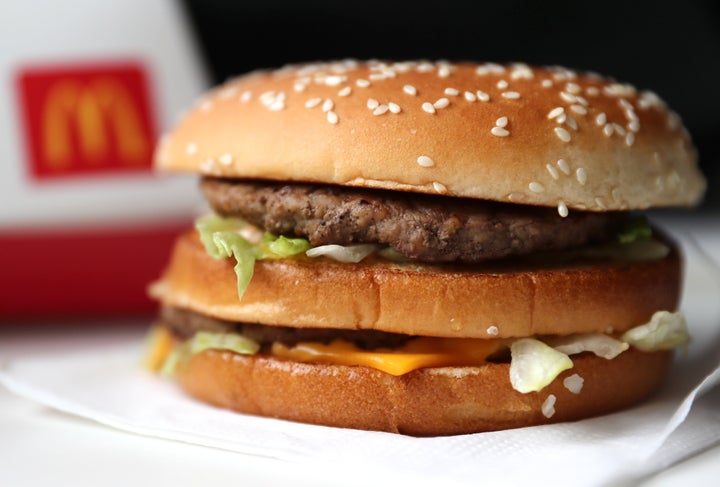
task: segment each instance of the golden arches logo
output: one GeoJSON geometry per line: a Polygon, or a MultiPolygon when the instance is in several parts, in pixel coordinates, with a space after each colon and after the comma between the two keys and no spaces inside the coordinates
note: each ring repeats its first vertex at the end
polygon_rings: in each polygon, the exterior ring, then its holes
{"type": "Polygon", "coordinates": [[[147,132],[144,128],[136,105],[136,101],[122,84],[109,77],[99,77],[83,83],[76,80],[59,80],[50,90],[45,101],[41,122],[43,158],[48,166],[54,169],[61,169],[72,165],[78,149],[82,160],[92,164],[98,164],[107,158],[114,139],[116,154],[123,164],[136,165],[145,164],[153,142],[148,139],[147,132]],[[72,127],[76,132],[77,146],[74,142],[72,127]]]}

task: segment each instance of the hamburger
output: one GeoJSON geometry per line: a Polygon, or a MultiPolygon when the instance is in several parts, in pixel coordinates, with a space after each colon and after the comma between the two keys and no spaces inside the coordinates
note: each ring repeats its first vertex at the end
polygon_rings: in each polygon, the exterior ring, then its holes
{"type": "Polygon", "coordinates": [[[158,171],[196,173],[208,206],[192,228],[178,238],[165,269],[149,291],[160,305],[147,356],[148,366],[175,380],[186,393],[204,402],[241,413],[321,425],[424,436],[473,433],[576,420],[620,410],[643,401],[663,384],[676,351],[689,341],[686,322],[678,310],[682,281],[682,254],[676,242],[650,221],[644,210],[663,207],[690,208],[701,202],[706,183],[698,168],[696,150],[680,119],[657,95],[599,75],[558,67],[462,62],[344,60],[303,64],[256,71],[234,78],[208,92],[158,144],[155,161],[158,171]]]}

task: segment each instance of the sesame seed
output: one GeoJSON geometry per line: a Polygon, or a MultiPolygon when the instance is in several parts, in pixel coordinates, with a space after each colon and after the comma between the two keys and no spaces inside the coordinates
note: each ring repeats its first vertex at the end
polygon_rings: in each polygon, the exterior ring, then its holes
{"type": "Polygon", "coordinates": [[[186,153],[189,155],[193,155],[197,153],[197,145],[193,143],[191,143],[186,146],[186,153]]]}
{"type": "Polygon", "coordinates": [[[601,113],[600,113],[596,116],[595,121],[598,126],[602,126],[606,124],[607,120],[607,115],[603,112],[601,113]]]}
{"type": "Polygon", "coordinates": [[[578,130],[578,126],[576,121],[573,117],[569,116],[567,116],[565,120],[565,123],[571,128],[576,131],[578,130]]]}
{"type": "Polygon", "coordinates": [[[616,132],[621,136],[625,136],[626,132],[624,128],[624,127],[619,124],[615,123],[613,123],[613,127],[615,131],[616,132]]]}
{"type": "Polygon", "coordinates": [[[540,193],[544,191],[545,190],[544,186],[540,183],[535,181],[529,183],[528,188],[532,191],[536,193],[540,193]]]}
{"type": "Polygon", "coordinates": [[[389,102],[388,105],[389,111],[395,114],[396,114],[401,112],[401,108],[398,104],[391,102],[389,102]]]}
{"type": "Polygon", "coordinates": [[[569,213],[568,209],[566,205],[563,201],[559,201],[558,204],[558,214],[563,218],[567,217],[569,213]]]}
{"type": "Polygon", "coordinates": [[[434,70],[434,66],[432,63],[428,62],[422,62],[417,66],[416,70],[419,72],[430,72],[434,70]]]}
{"type": "Polygon", "coordinates": [[[337,114],[333,111],[331,110],[327,112],[327,119],[329,123],[333,124],[337,124],[339,120],[337,114]]]}
{"type": "Polygon", "coordinates": [[[576,94],[580,93],[581,89],[579,85],[575,83],[572,82],[568,82],[565,86],[565,91],[566,91],[571,94],[576,94]]]}
{"type": "Polygon", "coordinates": [[[432,103],[428,102],[426,102],[422,104],[422,109],[426,112],[432,114],[436,113],[435,112],[435,108],[432,103]]]}
{"type": "Polygon", "coordinates": [[[593,86],[586,88],[586,91],[587,95],[592,96],[596,96],[599,94],[599,90],[597,87],[593,86]]]}
{"type": "Polygon", "coordinates": [[[548,119],[552,119],[557,117],[564,113],[564,108],[562,107],[556,107],[549,112],[547,116],[548,119]]]}
{"type": "Polygon", "coordinates": [[[450,66],[444,64],[438,67],[438,75],[439,77],[444,78],[448,77],[451,73],[450,66]]]}
{"type": "Polygon", "coordinates": [[[223,99],[228,99],[234,96],[238,90],[237,86],[229,86],[222,89],[218,92],[218,98],[223,99]]]}
{"type": "Polygon", "coordinates": [[[433,167],[435,164],[433,160],[429,157],[424,155],[422,155],[417,158],[417,162],[419,166],[426,167],[433,167]]]}
{"type": "Polygon", "coordinates": [[[199,169],[203,172],[211,172],[215,170],[215,160],[211,158],[204,161],[199,164],[199,169]]]}
{"type": "Polygon", "coordinates": [[[407,84],[403,86],[403,91],[407,94],[414,96],[417,95],[417,89],[412,85],[407,84]]]}
{"type": "Polygon", "coordinates": [[[499,334],[499,330],[497,326],[491,325],[493,326],[488,327],[486,331],[487,334],[489,335],[496,336],[499,334]]]}
{"type": "Polygon", "coordinates": [[[606,95],[614,97],[633,96],[635,95],[636,91],[634,87],[630,85],[626,84],[613,83],[604,87],[603,90],[606,95]]]}
{"type": "Polygon", "coordinates": [[[233,161],[233,157],[230,153],[226,153],[222,155],[221,155],[218,160],[222,165],[227,166],[231,165],[233,161]]]}
{"type": "Polygon", "coordinates": [[[565,101],[569,103],[576,103],[577,100],[575,95],[573,95],[564,91],[560,92],[560,97],[565,101]]]}
{"type": "Polygon", "coordinates": [[[269,105],[268,104],[268,109],[271,111],[280,111],[284,109],[285,107],[284,100],[280,98],[278,98],[269,105]]]}
{"type": "Polygon", "coordinates": [[[477,90],[476,93],[478,99],[484,102],[486,102],[490,101],[490,95],[481,90],[477,90]]]}
{"type": "Polygon", "coordinates": [[[534,79],[534,74],[532,70],[528,65],[522,63],[518,63],[513,65],[513,69],[511,73],[511,79],[515,80],[520,79],[534,79]]]}
{"type": "Polygon", "coordinates": [[[464,92],[464,97],[467,101],[471,102],[475,102],[477,100],[477,96],[474,93],[467,91],[464,92]]]}
{"type": "Polygon", "coordinates": [[[260,95],[260,100],[263,105],[271,111],[280,111],[284,109],[285,105],[286,94],[284,92],[280,92],[268,91],[260,95]]]}
{"type": "Polygon", "coordinates": [[[508,118],[504,116],[499,118],[496,121],[496,126],[499,127],[504,127],[506,126],[508,122],[508,118]]]}
{"type": "Polygon", "coordinates": [[[578,182],[582,185],[585,185],[587,181],[587,176],[586,172],[584,168],[578,168],[576,171],[576,178],[578,182]]]}
{"type": "Polygon", "coordinates": [[[307,108],[313,108],[319,105],[322,101],[322,99],[318,97],[319,98],[313,98],[306,101],[305,106],[307,108]]]}
{"type": "Polygon", "coordinates": [[[441,183],[437,182],[433,182],[432,184],[435,191],[439,193],[445,193],[448,191],[447,190],[446,186],[441,183]]]}
{"type": "Polygon", "coordinates": [[[272,91],[267,91],[262,93],[259,97],[259,98],[261,102],[262,103],[266,105],[272,102],[272,101],[276,96],[276,92],[272,91]]]}
{"type": "Polygon", "coordinates": [[[602,209],[606,209],[606,207],[602,199],[598,197],[596,197],[595,200],[596,205],[602,209]]]}
{"type": "Polygon", "coordinates": [[[640,125],[638,120],[631,120],[627,125],[628,130],[632,132],[638,132],[640,128],[640,125]]]}
{"type": "Polygon", "coordinates": [[[557,164],[560,169],[564,174],[569,175],[570,175],[570,170],[569,166],[565,160],[560,158],[557,162],[557,164]]]}
{"type": "Polygon", "coordinates": [[[476,74],[479,75],[483,76],[489,74],[489,69],[485,66],[478,66],[475,71],[476,74]]]}
{"type": "Polygon", "coordinates": [[[379,106],[379,102],[375,99],[371,98],[369,98],[366,104],[367,108],[373,110],[379,106]]]}
{"type": "Polygon", "coordinates": [[[477,67],[475,72],[479,75],[496,74],[501,74],[505,72],[505,67],[499,64],[493,63],[488,63],[477,67]]]}
{"type": "Polygon", "coordinates": [[[327,99],[323,102],[322,106],[322,110],[325,112],[327,112],[333,110],[334,106],[334,102],[330,99],[327,99]]]}
{"type": "Polygon", "coordinates": [[[496,126],[491,129],[491,133],[496,136],[501,137],[505,137],[509,135],[509,131],[501,127],[497,126],[496,126]]]}
{"type": "Polygon", "coordinates": [[[558,138],[564,142],[568,142],[571,140],[571,136],[569,132],[565,129],[561,127],[555,127],[554,130],[558,138]]]}
{"type": "Polygon", "coordinates": [[[552,87],[554,83],[553,82],[551,79],[544,79],[543,81],[542,79],[541,86],[544,88],[548,88],[552,87]]]}
{"type": "Polygon", "coordinates": [[[563,123],[567,120],[567,116],[565,112],[562,113],[556,117],[556,122],[561,124],[563,123]]]}
{"type": "Polygon", "coordinates": [[[559,179],[559,175],[557,171],[550,163],[546,164],[546,168],[550,174],[553,179],[557,180],[559,179]]]}
{"type": "Polygon", "coordinates": [[[387,112],[389,109],[388,105],[383,104],[379,104],[373,111],[373,115],[381,115],[387,112]]]}
{"type": "Polygon", "coordinates": [[[363,88],[367,88],[367,87],[371,86],[371,85],[370,81],[363,79],[357,79],[356,82],[356,86],[363,88]]]}
{"type": "Polygon", "coordinates": [[[508,87],[508,82],[505,80],[499,80],[496,85],[498,89],[504,89],[508,87]]]}
{"type": "Polygon", "coordinates": [[[331,75],[326,77],[324,81],[327,86],[337,86],[344,82],[346,79],[346,77],[341,75],[331,75]]]}
{"type": "Polygon", "coordinates": [[[459,90],[449,87],[444,90],[444,94],[448,95],[449,96],[455,96],[459,95],[459,90]]]}
{"type": "Polygon", "coordinates": [[[638,103],[639,108],[645,110],[651,107],[663,108],[664,103],[658,95],[651,91],[643,91],[640,96],[638,103]]]}
{"type": "Polygon", "coordinates": [[[434,108],[439,109],[445,108],[446,107],[450,104],[450,100],[444,97],[439,99],[433,104],[434,108]]]}
{"type": "Polygon", "coordinates": [[[621,98],[618,100],[618,104],[623,108],[630,111],[634,110],[634,107],[627,99],[621,98]]]}
{"type": "Polygon", "coordinates": [[[614,131],[613,126],[612,124],[608,123],[604,125],[603,130],[604,135],[608,137],[612,136],[614,131]]]}
{"type": "Polygon", "coordinates": [[[588,113],[585,107],[581,105],[575,104],[574,104],[570,106],[570,109],[574,112],[578,114],[584,115],[588,113]]]}
{"type": "Polygon", "coordinates": [[[509,99],[519,99],[521,96],[519,92],[513,91],[509,91],[507,92],[503,92],[502,95],[504,98],[509,99]]]}
{"type": "Polygon", "coordinates": [[[338,96],[345,97],[345,96],[349,96],[352,92],[352,87],[348,86],[343,87],[338,93],[338,96]]]}
{"type": "Polygon", "coordinates": [[[587,100],[583,97],[579,95],[576,95],[575,97],[577,102],[582,105],[587,107],[588,105],[588,104],[587,100]]]}
{"type": "Polygon", "coordinates": [[[627,146],[631,146],[634,144],[635,138],[634,134],[631,132],[625,136],[625,142],[627,146]]]}
{"type": "Polygon", "coordinates": [[[566,70],[561,70],[553,74],[553,77],[555,81],[559,82],[567,80],[572,78],[566,70]]]}
{"type": "Polygon", "coordinates": [[[240,101],[243,103],[247,103],[252,97],[252,92],[248,90],[247,90],[243,92],[240,97],[240,101]]]}

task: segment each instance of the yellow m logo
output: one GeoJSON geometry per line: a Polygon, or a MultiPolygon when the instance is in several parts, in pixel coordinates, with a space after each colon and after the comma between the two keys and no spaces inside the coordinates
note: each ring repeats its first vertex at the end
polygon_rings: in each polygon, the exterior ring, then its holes
{"type": "Polygon", "coordinates": [[[143,126],[135,100],[123,85],[110,77],[93,79],[85,83],[67,80],[59,81],[50,91],[47,97],[42,117],[42,148],[45,160],[49,166],[58,169],[70,166],[77,157],[92,164],[97,164],[107,159],[114,144],[116,155],[122,164],[144,164],[151,149],[152,140],[148,140],[147,133],[143,126]]]}

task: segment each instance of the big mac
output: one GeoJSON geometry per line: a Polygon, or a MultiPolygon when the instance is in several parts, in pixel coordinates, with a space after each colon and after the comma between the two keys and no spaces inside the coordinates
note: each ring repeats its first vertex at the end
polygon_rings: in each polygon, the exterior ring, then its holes
{"type": "Polygon", "coordinates": [[[649,397],[663,382],[676,350],[689,340],[684,318],[678,311],[682,280],[682,255],[676,244],[641,213],[648,208],[696,206],[706,188],[690,137],[678,117],[656,95],[601,76],[558,67],[421,61],[399,62],[343,60],[256,71],[226,82],[203,97],[158,146],[155,163],[159,170],[197,173],[209,210],[177,241],[164,273],[150,288],[160,307],[147,361],[197,399],[242,413],[329,426],[395,432],[418,436],[472,433],[579,419],[627,408],[649,397]]]}

